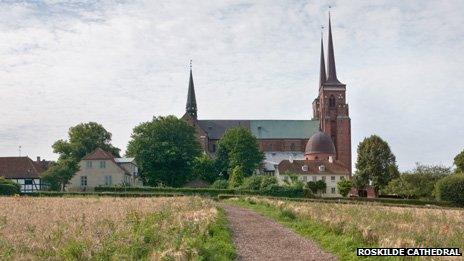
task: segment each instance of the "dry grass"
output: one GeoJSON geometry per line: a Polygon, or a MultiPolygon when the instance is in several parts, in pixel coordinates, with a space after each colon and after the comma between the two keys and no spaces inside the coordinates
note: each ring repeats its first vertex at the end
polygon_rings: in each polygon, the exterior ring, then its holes
{"type": "Polygon", "coordinates": [[[9,259],[25,259],[29,260],[44,259],[155,259],[184,259],[198,256],[198,239],[207,235],[209,224],[214,221],[217,213],[212,201],[195,197],[167,198],[52,198],[0,197],[0,260],[9,259]]]}
{"type": "Polygon", "coordinates": [[[368,205],[364,204],[343,204],[308,202],[297,202],[273,200],[258,198],[249,198],[248,200],[278,208],[284,210],[289,210],[299,216],[306,217],[324,224],[334,230],[344,234],[354,234],[362,236],[364,241],[384,247],[457,247],[464,250],[464,210],[456,209],[433,209],[409,207],[395,207],[383,206],[372,204],[368,205]]]}

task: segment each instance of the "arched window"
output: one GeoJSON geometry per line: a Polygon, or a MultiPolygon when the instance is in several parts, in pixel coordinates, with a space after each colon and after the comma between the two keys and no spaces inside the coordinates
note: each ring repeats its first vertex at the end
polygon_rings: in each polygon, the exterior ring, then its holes
{"type": "Polygon", "coordinates": [[[329,107],[335,107],[335,102],[336,104],[335,98],[332,94],[329,99],[329,107]]]}

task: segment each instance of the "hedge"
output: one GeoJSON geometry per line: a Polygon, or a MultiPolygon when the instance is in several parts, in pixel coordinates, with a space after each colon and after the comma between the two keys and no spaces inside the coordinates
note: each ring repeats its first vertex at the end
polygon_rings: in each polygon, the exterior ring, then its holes
{"type": "Polygon", "coordinates": [[[20,185],[4,178],[2,177],[0,177],[0,195],[11,195],[20,194],[20,185]]]}
{"type": "Polygon", "coordinates": [[[454,174],[456,175],[451,175],[443,178],[438,181],[435,186],[437,199],[440,200],[445,200],[450,201],[458,205],[464,206],[464,174],[454,174]]]}
{"type": "MultiPolygon", "coordinates": [[[[372,198],[303,198],[275,197],[268,197],[264,196],[265,198],[274,199],[295,201],[308,202],[319,202],[330,203],[353,204],[372,203],[376,203],[394,206],[406,206],[408,205],[413,206],[432,207],[430,206],[449,207],[453,207],[457,206],[457,205],[447,201],[428,201],[422,200],[400,199],[394,199],[372,198]]],[[[236,197],[241,195],[226,194],[218,195],[218,199],[227,199],[236,197]]]]}
{"type": "Polygon", "coordinates": [[[17,186],[10,184],[0,184],[0,195],[11,195],[20,194],[20,191],[17,186]]]}
{"type": "Polygon", "coordinates": [[[22,194],[23,196],[40,197],[52,197],[75,196],[98,196],[119,197],[174,197],[183,196],[182,194],[176,193],[161,193],[139,192],[68,192],[46,191],[40,191],[38,192],[26,193],[22,194]]]}
{"type": "Polygon", "coordinates": [[[290,187],[279,187],[275,186],[263,191],[259,190],[252,190],[230,189],[199,188],[180,188],[158,187],[96,187],[95,190],[97,192],[142,192],[173,193],[177,193],[185,195],[200,195],[205,196],[216,197],[221,194],[246,195],[259,195],[268,196],[283,197],[294,198],[311,197],[312,195],[307,189],[303,189],[290,187]]]}

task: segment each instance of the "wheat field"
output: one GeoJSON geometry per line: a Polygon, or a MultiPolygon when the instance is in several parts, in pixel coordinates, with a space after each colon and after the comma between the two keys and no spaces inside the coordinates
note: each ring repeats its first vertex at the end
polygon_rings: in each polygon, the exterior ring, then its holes
{"type": "Polygon", "coordinates": [[[360,235],[364,241],[383,247],[457,247],[464,250],[464,209],[449,209],[439,208],[435,209],[412,207],[396,207],[371,204],[343,204],[312,202],[294,202],[251,197],[249,201],[274,207],[283,210],[289,210],[299,216],[320,222],[334,230],[344,234],[353,234],[360,235]]]}
{"type": "Polygon", "coordinates": [[[0,260],[35,260],[50,259],[54,260],[97,259],[149,259],[153,260],[168,259],[189,259],[198,255],[199,239],[207,234],[209,224],[214,221],[217,211],[212,201],[196,197],[160,198],[111,198],[107,197],[95,198],[74,197],[66,198],[0,197],[0,260]]]}

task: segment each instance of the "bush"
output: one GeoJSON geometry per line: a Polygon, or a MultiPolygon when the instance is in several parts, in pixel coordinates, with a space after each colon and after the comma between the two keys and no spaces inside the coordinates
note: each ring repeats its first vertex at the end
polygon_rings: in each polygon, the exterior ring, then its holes
{"type": "Polygon", "coordinates": [[[453,174],[455,175],[448,176],[441,179],[436,183],[435,191],[437,199],[444,201],[449,201],[461,206],[464,206],[464,174],[453,174]]]}
{"type": "Polygon", "coordinates": [[[0,177],[0,195],[11,195],[20,194],[20,185],[14,182],[9,180],[2,177],[0,177]]]}
{"type": "Polygon", "coordinates": [[[220,180],[216,180],[210,187],[214,189],[227,189],[228,187],[228,181],[223,179],[218,179],[220,180]]]}
{"type": "Polygon", "coordinates": [[[346,197],[353,186],[352,182],[349,180],[343,179],[345,180],[341,180],[337,183],[337,187],[340,194],[344,197],[346,197]]]}
{"type": "Polygon", "coordinates": [[[270,188],[271,186],[276,185],[278,184],[276,178],[272,176],[266,176],[255,175],[245,178],[241,186],[240,187],[241,189],[250,190],[266,190],[270,188]]]}
{"type": "Polygon", "coordinates": [[[261,176],[255,175],[253,175],[244,179],[242,185],[239,187],[242,189],[256,190],[260,190],[261,188],[261,184],[262,180],[261,176]]]}
{"type": "Polygon", "coordinates": [[[243,168],[241,166],[237,166],[233,168],[233,169],[229,179],[229,188],[237,188],[242,185],[245,175],[243,168]]]}
{"type": "Polygon", "coordinates": [[[276,185],[278,184],[277,179],[273,176],[262,176],[260,189],[263,190],[269,189],[271,186],[276,185]]]}

